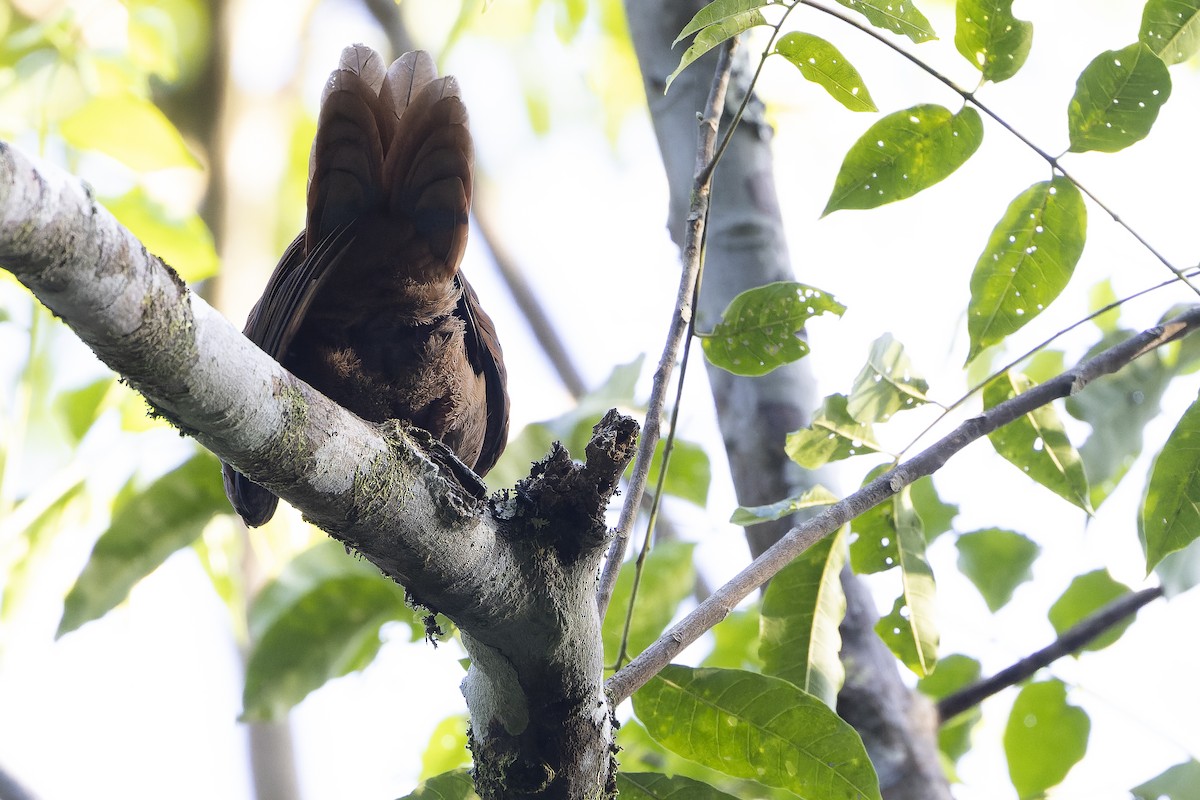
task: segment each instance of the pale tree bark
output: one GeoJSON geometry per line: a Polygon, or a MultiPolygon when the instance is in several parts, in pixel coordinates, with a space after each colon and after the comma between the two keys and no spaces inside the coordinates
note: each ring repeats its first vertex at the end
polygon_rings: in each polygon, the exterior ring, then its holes
{"type": "MultiPolygon", "coordinates": [[[[760,104],[753,99],[716,171],[708,226],[705,271],[697,311],[697,329],[709,329],[737,293],[775,281],[803,279],[803,268],[792,268],[775,191],[770,128],[762,118],[760,104]]],[[[859,730],[878,773],[887,800],[935,800],[950,797],[938,758],[932,715],[919,712],[920,702],[902,683],[894,659],[874,634],[875,608],[863,584],[847,570],[843,580],[849,611],[843,626],[843,656],[848,678],[839,699],[839,712],[859,730]]],[[[815,394],[813,377],[803,361],[782,367],[762,378],[742,378],[709,366],[708,375],[739,503],[750,506],[771,503],[818,483],[813,474],[805,474],[783,453],[785,434],[807,425],[815,394]]],[[[671,43],[704,1],[666,2],[659,0],[626,0],[629,24],[644,78],[649,106],[670,186],[669,230],[678,243],[689,206],[697,109],[702,107],[714,67],[711,53],[679,75],[664,94],[665,80],[678,64],[683,47],[672,49],[671,43]]],[[[752,554],[758,556],[796,522],[791,518],[749,527],[747,536],[752,554]]],[[[749,70],[736,68],[726,108],[734,110],[748,91],[749,70]]]]}
{"type": "Polygon", "coordinates": [[[473,661],[463,687],[471,717],[471,740],[479,792],[485,798],[600,798],[611,790],[613,728],[602,684],[603,660],[593,585],[609,537],[603,511],[633,450],[638,425],[614,412],[598,425],[582,467],[556,448],[511,497],[482,498],[481,488],[445,448],[421,431],[394,423],[369,425],[286,372],[204,302],[112,218],[76,180],[34,162],[0,142],[0,262],[168,420],[243,473],[274,491],[313,522],[404,586],[415,602],[442,613],[457,624],[473,661]]]}

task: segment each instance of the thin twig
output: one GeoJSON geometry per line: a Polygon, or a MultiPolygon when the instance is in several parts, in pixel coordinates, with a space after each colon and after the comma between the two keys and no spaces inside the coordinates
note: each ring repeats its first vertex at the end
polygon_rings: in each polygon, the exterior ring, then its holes
{"type": "Polygon", "coordinates": [[[712,85],[700,123],[691,206],[684,233],[682,273],[666,343],[658,366],[655,372],[638,450],[615,535],[598,585],[597,602],[601,618],[607,609],[641,503],[653,456],[660,434],[661,419],[672,373],[693,314],[693,299],[700,268],[704,227],[710,198],[711,174],[704,175],[706,168],[712,161],[716,143],[718,125],[722,116],[737,38],[733,37],[721,48],[712,85]]]}
{"type": "Polygon", "coordinates": [[[1078,392],[1098,377],[1115,372],[1146,352],[1178,339],[1200,327],[1200,306],[1196,306],[1167,322],[1131,337],[1049,380],[962,423],[955,430],[908,461],[892,469],[854,493],[792,529],[784,537],[713,594],[605,683],[614,707],[647,682],[685,648],[726,617],[739,602],[770,579],[808,547],[918,479],[934,473],[966,445],[1052,401],[1078,392]]]}
{"type": "Polygon", "coordinates": [[[929,65],[879,33],[838,10],[827,7],[811,0],[797,0],[797,4],[805,5],[835,18],[869,36],[892,50],[944,85],[991,118],[1046,162],[1087,196],[1119,226],[1132,236],[1137,242],[1174,275],[1174,279],[1183,283],[1200,296],[1200,289],[1187,278],[1185,271],[1176,267],[1123,219],[1061,166],[1058,159],[1037,145],[976,97],[974,92],[964,89],[929,65]]]}
{"type": "Polygon", "coordinates": [[[1121,622],[1135,615],[1142,607],[1163,596],[1162,587],[1154,587],[1123,596],[1071,627],[1050,645],[1023,658],[991,677],[980,681],[943,698],[936,705],[942,725],[993,695],[1030,677],[1040,669],[1067,655],[1074,653],[1121,622]]]}
{"type": "MultiPolygon", "coordinates": [[[[960,397],[948,406],[942,406],[942,412],[904,448],[899,452],[898,457],[902,456],[951,413],[994,379],[1006,373],[1020,363],[1048,346],[1060,337],[1084,324],[1137,298],[1176,283],[1176,279],[1172,278],[1151,286],[1107,304],[1065,328],[1058,331],[1041,342],[1008,362],[971,387],[960,397]]],[[[1200,276],[1200,269],[1194,269],[1187,272],[1187,277],[1200,276]]]]}
{"type": "Polygon", "coordinates": [[[504,282],[539,344],[568,392],[577,400],[587,393],[587,386],[556,328],[520,266],[509,254],[493,225],[488,204],[476,202],[473,211],[475,230],[480,233],[484,244],[490,252],[504,282]]]}

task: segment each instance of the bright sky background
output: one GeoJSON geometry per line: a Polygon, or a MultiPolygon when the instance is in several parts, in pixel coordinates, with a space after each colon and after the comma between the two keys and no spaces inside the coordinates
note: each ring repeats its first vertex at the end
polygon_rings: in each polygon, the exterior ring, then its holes
{"type": "MultiPolygon", "coordinates": [[[[455,50],[445,66],[460,78],[482,164],[504,194],[495,215],[508,246],[528,271],[592,385],[618,364],[661,348],[677,278],[677,256],[664,231],[666,190],[649,121],[635,114],[612,144],[604,137],[599,96],[586,84],[584,52],[558,43],[548,23],[531,38],[507,42],[472,39],[455,50]],[[532,68],[548,74],[554,129],[545,139],[531,132],[520,92],[521,72],[532,68]]],[[[234,721],[240,705],[240,669],[224,613],[192,553],[184,550],[136,588],[126,605],[54,644],[48,641],[60,611],[52,602],[30,620],[21,647],[0,661],[0,763],[49,800],[60,798],[249,798],[243,733],[234,721]]],[[[1011,197],[1049,173],[1043,163],[990,123],[980,152],[959,173],[918,197],[874,211],[819,215],[845,150],[877,116],[850,114],[781,62],[768,67],[763,88],[776,126],[777,179],[798,277],[835,295],[850,308],[841,322],[821,320],[811,326],[812,360],[823,394],[848,390],[874,338],[887,330],[902,342],[943,403],[962,394],[967,280],[988,234],[1011,197]]],[[[1043,545],[1033,581],[1022,586],[1009,606],[994,618],[956,569],[951,536],[937,541],[930,554],[941,592],[942,653],[976,654],[988,675],[1054,638],[1044,612],[1074,575],[1099,566],[1138,589],[1145,566],[1134,533],[1136,507],[1150,460],[1143,458],[1091,523],[977,443],[936,478],[942,497],[963,507],[955,528],[964,531],[996,525],[1022,531],[1043,545]]],[[[1199,656],[1193,640],[1200,600],[1195,593],[1149,607],[1115,647],[1052,667],[1093,719],[1089,754],[1052,797],[1108,800],[1185,758],[1200,756],[1199,656]]],[[[414,788],[431,725],[463,710],[456,648],[406,644],[404,629],[370,668],[314,692],[292,715],[305,800],[392,799],[414,788]]],[[[1200,89],[1193,66],[1173,67],[1174,93],[1148,140],[1116,155],[1068,156],[1066,167],[1179,266],[1197,263],[1195,130],[1200,129],[1200,89]]],[[[1099,51],[1121,47],[1136,39],[1141,2],[1066,0],[1051,4],[1017,0],[1013,12],[1036,23],[1033,51],[1023,73],[979,96],[1051,153],[1066,149],[1065,109],[1079,71],[1099,51]]],[[[1091,206],[1089,240],[1072,289],[1015,340],[1014,353],[1087,313],[1086,287],[1110,275],[1120,296],[1165,279],[1165,270],[1091,206]]],[[[568,404],[481,250],[473,246],[465,267],[499,329],[509,362],[514,427],[564,411],[568,404]]],[[[683,515],[710,581],[716,583],[746,562],[738,531],[724,522],[735,504],[723,468],[701,368],[690,372],[685,435],[711,443],[715,479],[707,514],[683,515]]],[[[797,15],[796,24],[833,40],[860,71],[883,113],[926,101],[958,109],[957,97],[871,41],[811,13],[797,15]]],[[[238,63],[249,87],[271,92],[287,75],[267,68],[294,63],[300,36],[273,28],[282,0],[251,0],[238,63]]],[[[1011,798],[1000,741],[1012,691],[988,702],[974,752],[961,765],[960,799],[1011,798]]],[[[305,71],[305,94],[314,112],[320,85],[344,44],[359,40],[382,46],[368,19],[352,5],[319,11],[316,67],[305,71]]],[[[944,39],[917,50],[962,85],[974,86],[976,73],[952,48],[953,5],[927,2],[922,7],[944,39]]],[[[1178,381],[1147,441],[1161,443],[1197,390],[1196,376],[1178,381]]],[[[1189,299],[1179,291],[1155,294],[1123,312],[1128,327],[1150,326],[1171,303],[1189,299]]],[[[915,412],[882,435],[898,449],[933,417],[915,412]]],[[[76,574],[91,545],[75,537],[58,562],[64,577],[76,574]]],[[[840,469],[841,489],[855,485],[869,465],[864,460],[840,469]]],[[[1076,356],[1096,337],[1087,329],[1064,344],[1076,356]]],[[[894,575],[877,580],[883,609],[894,595],[894,575]]],[[[438,2],[407,0],[439,23],[438,2]]],[[[497,0],[490,12],[501,27],[506,0],[497,0]]]]}

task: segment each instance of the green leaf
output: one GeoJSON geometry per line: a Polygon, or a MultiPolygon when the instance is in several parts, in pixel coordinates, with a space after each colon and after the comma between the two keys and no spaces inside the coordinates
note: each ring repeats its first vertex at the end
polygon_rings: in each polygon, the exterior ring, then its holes
{"type": "Polygon", "coordinates": [[[135,188],[121,197],[103,199],[104,204],[118,221],[133,233],[151,252],[175,269],[184,280],[192,282],[211,277],[217,273],[219,264],[212,235],[207,226],[196,212],[182,218],[176,216],[151,198],[141,188],[135,188]]]}
{"type": "Polygon", "coordinates": [[[845,527],[835,534],[823,538],[790,563],[773,578],[763,597],[759,653],[765,674],[784,679],[833,708],[846,675],[839,657],[841,642],[839,627],[845,614],[846,604],[840,581],[840,574],[846,558],[845,532],[845,527]]]}
{"type": "Polygon", "coordinates": [[[620,765],[623,772],[650,772],[687,777],[695,781],[714,787],[738,797],[752,797],[764,800],[795,800],[795,795],[782,789],[771,788],[752,780],[737,779],[685,758],[665,748],[650,735],[635,716],[623,722],[617,733],[616,743],[620,748],[620,765]]]}
{"type": "Polygon", "coordinates": [[[840,168],[833,189],[822,216],[843,209],[868,209],[910,197],[946,178],[966,162],[979,147],[983,136],[982,122],[978,113],[969,106],[956,115],[942,106],[924,104],[891,114],[878,121],[851,147],[840,168]]]}
{"type": "Polygon", "coordinates": [[[888,420],[897,411],[913,408],[927,402],[928,383],[914,370],[902,344],[898,342],[889,333],[885,333],[872,343],[868,361],[855,380],[847,405],[848,413],[855,419],[865,423],[888,420]]]}
{"type": "Polygon", "coordinates": [[[61,393],[55,400],[55,408],[63,419],[67,430],[74,444],[77,446],[90,429],[102,411],[102,403],[116,380],[110,377],[105,377],[79,388],[61,393]]]}
{"type": "Polygon", "coordinates": [[[1193,759],[1173,766],[1154,778],[1132,789],[1131,792],[1135,800],[1200,800],[1200,763],[1193,759]]]}
{"type": "Polygon", "coordinates": [[[678,66],[667,78],[664,91],[668,89],[675,78],[689,65],[713,48],[743,32],[757,26],[769,24],[759,9],[772,4],[775,0],[715,0],[700,10],[684,28],[676,39],[674,45],[693,33],[697,34],[692,44],[684,53],[678,66]]]}
{"type": "Polygon", "coordinates": [[[991,611],[995,612],[1007,604],[1018,585],[1032,578],[1031,567],[1042,549],[1036,543],[1017,532],[996,528],[990,528],[961,535],[956,542],[959,553],[958,564],[961,572],[974,583],[991,611]]]}
{"type": "MultiPolygon", "coordinates": [[[[663,486],[663,493],[683,499],[702,507],[706,505],[711,481],[711,467],[707,453],[700,445],[687,441],[676,439],[673,444],[672,452],[663,486]]],[[[656,447],[655,456],[652,460],[648,477],[648,487],[656,486],[662,462],[662,455],[665,448],[665,440],[660,440],[656,447]]],[[[632,464],[628,468],[631,474],[632,464]]]]}
{"type": "Polygon", "coordinates": [[[298,556],[256,597],[250,611],[250,627],[253,643],[247,665],[243,699],[243,720],[277,720],[310,693],[332,679],[366,667],[381,646],[380,629],[385,622],[411,619],[402,588],[380,574],[376,568],[347,554],[342,546],[330,540],[317,545],[298,556]]]}
{"type": "Polygon", "coordinates": [[[689,36],[707,27],[724,24],[737,19],[747,12],[763,8],[776,2],[776,0],[714,0],[699,10],[682,30],[672,43],[672,47],[689,36]]]}
{"type": "Polygon", "coordinates": [[[492,487],[510,487],[529,474],[531,463],[544,457],[554,440],[561,440],[570,452],[581,455],[595,425],[609,408],[634,408],[635,389],[645,358],[643,354],[628,363],[617,365],[601,385],[580,398],[576,406],[555,419],[528,425],[512,437],[498,463],[488,475],[488,484],[492,487]]]}
{"type": "Polygon", "coordinates": [[[1148,0],[1144,7],[1139,36],[1139,41],[1145,44],[1169,66],[1190,59],[1200,48],[1200,0],[1148,0]]]}
{"type": "Polygon", "coordinates": [[[471,758],[468,748],[467,731],[469,720],[465,715],[459,714],[447,717],[437,724],[430,736],[428,744],[422,756],[422,766],[419,778],[423,781],[458,768],[470,767],[471,758]]]}
{"type": "Polygon", "coordinates": [[[1117,51],[1106,51],[1095,58],[1080,75],[1068,109],[1068,126],[1071,152],[1101,151],[1116,152],[1145,138],[1156,120],[1159,110],[1171,95],[1171,80],[1166,65],[1149,47],[1139,42],[1117,51]]]}
{"type": "Polygon", "coordinates": [[[670,664],[633,696],[634,711],[655,739],[680,755],[730,774],[792,791],[803,797],[824,800],[880,798],[878,780],[858,734],[823,703],[781,679],[738,670],[696,669],[670,664]]]}
{"type": "Polygon", "coordinates": [[[706,784],[684,776],[669,776],[659,773],[618,772],[616,778],[619,795],[623,800],[736,800],[735,797],[706,784]]]}
{"type": "MultiPolygon", "coordinates": [[[[1091,433],[1079,449],[1090,488],[1090,502],[1095,509],[1110,495],[1142,452],[1144,427],[1159,416],[1161,399],[1172,377],[1172,372],[1164,365],[1161,350],[1155,350],[1144,354],[1116,373],[1100,377],[1090,383],[1084,391],[1068,397],[1064,404],[1069,414],[1091,425],[1091,433]]],[[[1132,332],[1118,329],[1104,336],[1084,357],[1090,357],[1132,336],[1132,332]]]]}
{"type": "MultiPolygon", "coordinates": [[[[1087,480],[1079,454],[1071,444],[1052,405],[1045,405],[989,434],[989,439],[998,453],[1029,477],[1090,514],[1092,511],[1087,480]]],[[[1010,371],[998,377],[983,388],[984,407],[989,409],[1031,388],[1032,384],[1024,375],[1010,371]]]]}
{"type": "MultiPolygon", "coordinates": [[[[75,529],[86,520],[86,498],[82,473],[71,475],[64,473],[51,479],[57,484],[54,491],[44,492],[46,485],[20,502],[0,523],[0,541],[8,545],[0,553],[4,579],[0,584],[0,630],[12,619],[25,601],[30,587],[36,586],[41,566],[53,563],[56,550],[54,545],[60,532],[75,529]]],[[[0,637],[0,658],[4,655],[4,637],[0,637]]]]}
{"type": "Polygon", "coordinates": [[[465,769],[458,769],[429,779],[421,783],[415,791],[398,800],[479,800],[469,771],[465,769]]]}
{"type": "MultiPolygon", "coordinates": [[[[695,574],[693,554],[694,544],[679,542],[659,542],[650,552],[645,563],[634,608],[627,647],[629,655],[636,655],[656,640],[670,622],[683,599],[690,596],[695,584],[695,574]]],[[[606,665],[614,663],[618,654],[632,590],[635,568],[634,562],[627,562],[623,566],[616,582],[610,603],[610,612],[605,616],[602,629],[606,665]]]]}
{"type": "Polygon", "coordinates": [[[150,100],[130,93],[97,95],[61,123],[61,134],[66,142],[77,149],[103,152],[140,173],[173,167],[201,168],[172,123],[150,100]]]}
{"type": "Polygon", "coordinates": [[[1027,684],[1021,691],[1013,705],[1004,735],[1004,742],[1010,774],[1013,784],[1022,800],[1040,797],[1045,791],[1061,782],[1070,770],[1085,754],[1090,730],[1090,720],[1083,710],[1067,703],[1065,685],[1057,680],[1027,684]]]}
{"type": "MultiPolygon", "coordinates": [[[[940,700],[978,681],[981,675],[981,665],[976,659],[960,654],[952,654],[939,660],[935,671],[930,675],[918,680],[917,687],[925,695],[935,700],[940,700]]],[[[938,730],[939,749],[954,763],[969,751],[972,730],[982,717],[981,709],[976,705],[951,719],[942,721],[938,730]]]]}
{"type": "Polygon", "coordinates": [[[1086,238],[1086,206],[1078,189],[1068,179],[1057,177],[1052,180],[1035,183],[1012,201],[992,232],[971,276],[971,298],[968,309],[968,329],[971,341],[968,363],[987,347],[998,343],[1037,316],[1058,296],[1067,284],[1082,253],[1086,238]]]}
{"type": "Polygon", "coordinates": [[[1141,529],[1147,562],[1147,571],[1151,570],[1168,554],[1184,548],[1200,535],[1200,399],[1197,399],[1185,412],[1154,461],[1141,510],[1141,529]]]}
{"type": "Polygon", "coordinates": [[[1171,553],[1156,565],[1153,571],[1158,577],[1166,597],[1171,598],[1200,585],[1200,546],[1194,541],[1182,550],[1171,553]]]}
{"type": "MultiPolygon", "coordinates": [[[[1099,569],[1076,577],[1067,589],[1051,607],[1048,612],[1048,618],[1058,635],[1064,634],[1067,630],[1120,597],[1131,593],[1131,588],[1114,580],[1105,569],[1099,569]]],[[[1133,621],[1133,617],[1128,617],[1113,626],[1081,649],[1095,652],[1115,643],[1133,621]]]]}
{"type": "Polygon", "coordinates": [[[831,43],[814,35],[798,32],[790,32],[779,39],[773,52],[783,57],[797,67],[804,78],[821,86],[836,100],[851,111],[874,112],[877,108],[859,72],[831,43]]]}
{"type": "Polygon", "coordinates": [[[786,453],[794,461],[807,469],[815,469],[829,462],[868,452],[877,452],[882,449],[874,440],[874,434],[870,425],[858,422],[849,415],[847,408],[847,398],[843,395],[835,394],[827,397],[815,415],[809,427],[788,434],[785,446],[786,453]]]}
{"type": "Polygon", "coordinates": [[[712,629],[714,641],[713,650],[703,659],[702,666],[761,671],[761,665],[757,656],[759,647],[760,614],[757,605],[750,608],[734,610],[712,629]]]}
{"type": "MultiPolygon", "coordinates": [[[[898,532],[896,520],[898,498],[894,496],[853,518],[850,523],[851,533],[849,550],[853,572],[860,574],[871,574],[889,570],[898,565],[898,532]]],[[[862,485],[866,485],[886,472],[891,466],[884,464],[874,468],[863,478],[862,485]]]]}
{"type": "Polygon", "coordinates": [[[955,45],[959,52],[981,72],[984,80],[1000,82],[1012,77],[1024,64],[1031,48],[1033,33],[1033,23],[1017,19],[1011,10],[1013,0],[958,0],[956,7],[956,22],[955,45]]]}
{"type": "Polygon", "coordinates": [[[959,514],[958,505],[943,502],[938,495],[931,476],[925,476],[912,483],[910,493],[914,508],[921,519],[927,541],[931,542],[942,534],[951,530],[954,518],[959,514]]]}
{"type": "Polygon", "coordinates": [[[797,282],[781,281],[742,292],[732,300],[711,332],[700,335],[704,352],[711,363],[736,375],[759,376],[807,355],[809,347],[800,334],[807,320],[824,313],[843,314],[845,307],[823,291],[797,282]]]}
{"type": "Polygon", "coordinates": [[[936,623],[936,588],[932,571],[925,554],[926,543],[920,520],[912,506],[910,488],[906,486],[891,499],[896,530],[896,550],[901,568],[903,593],[896,601],[890,614],[880,619],[876,626],[876,631],[897,657],[919,676],[929,675],[936,665],[939,636],[936,623]]]}
{"type": "Polygon", "coordinates": [[[919,44],[937,38],[929,22],[924,16],[911,2],[897,3],[887,0],[838,0],[839,3],[863,15],[873,26],[906,36],[915,43],[919,44]]]}
{"type": "Polygon", "coordinates": [[[823,507],[838,502],[837,496],[822,486],[818,485],[797,496],[785,499],[768,505],[747,507],[738,507],[731,516],[730,521],[733,525],[747,526],[780,519],[806,509],[823,507]]]}
{"type": "Polygon", "coordinates": [[[218,460],[206,451],[200,451],[180,466],[156,480],[144,490],[118,505],[107,530],[99,537],[84,568],[67,596],[56,636],[61,636],[105,614],[125,599],[133,585],[152,572],[176,551],[191,544],[214,515],[228,512],[218,460]]]}

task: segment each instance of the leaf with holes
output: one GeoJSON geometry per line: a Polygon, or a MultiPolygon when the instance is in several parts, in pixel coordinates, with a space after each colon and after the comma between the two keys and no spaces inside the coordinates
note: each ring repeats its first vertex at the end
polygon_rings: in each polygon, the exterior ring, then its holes
{"type": "Polygon", "coordinates": [[[808,345],[801,336],[802,328],[809,319],[825,313],[842,314],[846,308],[825,292],[797,282],[785,281],[769,284],[742,292],[732,300],[711,332],[700,335],[704,352],[711,363],[736,375],[757,376],[768,373],[780,366],[798,360],[809,352],[808,345]]]}
{"type": "Polygon", "coordinates": [[[1146,45],[1139,42],[1117,51],[1106,51],[1095,58],[1081,73],[1068,108],[1068,126],[1071,152],[1101,151],[1114,153],[1146,137],[1156,120],[1159,110],[1171,95],[1171,80],[1166,64],[1146,45]]]}
{"type": "Polygon", "coordinates": [[[1090,719],[1084,710],[1067,703],[1065,684],[1056,679],[1025,685],[1013,704],[1004,734],[1004,743],[1010,776],[1021,799],[1043,797],[1046,790],[1060,783],[1071,769],[1085,754],[1090,731],[1090,719]]]}
{"type": "Polygon", "coordinates": [[[961,166],[978,148],[983,138],[983,126],[978,112],[967,106],[958,115],[941,106],[924,104],[888,115],[874,124],[850,149],[841,166],[822,216],[841,209],[868,209],[910,197],[946,178],[961,166]]]}
{"type": "Polygon", "coordinates": [[[897,411],[913,408],[927,402],[928,383],[914,370],[902,344],[896,341],[889,333],[885,333],[872,343],[867,363],[856,378],[848,401],[847,410],[852,417],[862,422],[886,421],[897,411]]]}
{"type": "Polygon", "coordinates": [[[1200,0],[1148,0],[1144,8],[1138,40],[1145,44],[1169,66],[1190,59],[1200,48],[1200,0]]]}
{"type": "Polygon", "coordinates": [[[874,441],[874,433],[870,425],[861,423],[852,418],[847,411],[847,398],[843,395],[836,394],[826,397],[822,407],[815,413],[811,426],[788,434],[785,445],[786,454],[794,461],[807,469],[814,469],[826,463],[869,452],[878,452],[882,448],[874,441]]]}
{"type": "Polygon", "coordinates": [[[780,38],[774,52],[783,57],[797,67],[804,78],[821,86],[835,99],[851,111],[867,112],[876,111],[876,106],[859,73],[832,44],[817,36],[800,32],[791,32],[780,38]]]}
{"type": "MultiPolygon", "coordinates": [[[[1052,405],[1045,405],[988,434],[992,447],[1011,464],[1052,492],[1089,513],[1093,511],[1082,460],[1068,438],[1056,411],[1052,405]]],[[[983,408],[993,408],[1031,388],[1034,382],[1019,373],[1006,372],[983,388],[983,408]]]]}
{"type": "Polygon", "coordinates": [[[903,593],[896,601],[891,614],[880,619],[876,626],[876,631],[897,657],[919,676],[929,675],[936,665],[939,636],[936,621],[936,588],[932,571],[925,554],[926,544],[921,522],[912,505],[910,487],[906,486],[891,499],[896,532],[895,547],[901,569],[903,593]]]}
{"type": "Polygon", "coordinates": [[[1154,461],[1141,510],[1141,530],[1147,561],[1147,570],[1151,570],[1167,555],[1188,545],[1200,535],[1200,399],[1197,399],[1185,412],[1154,461]]]}
{"type": "Polygon", "coordinates": [[[759,654],[763,665],[763,672],[788,681],[835,708],[837,694],[844,682],[845,672],[839,657],[841,642],[839,627],[845,614],[846,603],[839,576],[845,561],[845,528],[817,542],[775,576],[765,591],[762,604],[759,654]]]}
{"type": "Polygon", "coordinates": [[[938,38],[927,18],[908,0],[897,4],[894,0],[836,0],[841,4],[863,15],[872,25],[907,37],[917,44],[938,38]]]}
{"type": "Polygon", "coordinates": [[[1033,33],[1033,23],[1015,18],[1011,10],[1013,0],[958,0],[956,7],[957,16],[955,42],[957,50],[981,72],[984,80],[1000,82],[1012,77],[1024,64],[1031,48],[1033,33]]]}
{"type": "Polygon", "coordinates": [[[665,89],[669,88],[674,79],[688,66],[710,50],[731,38],[756,26],[769,24],[759,9],[773,4],[775,0],[715,0],[702,8],[683,29],[673,43],[677,44],[689,35],[696,34],[692,44],[685,52],[675,70],[667,77],[665,89]]]}
{"type": "MultiPolygon", "coordinates": [[[[1045,405],[989,434],[989,439],[998,453],[1032,479],[1090,514],[1092,510],[1089,494],[1089,487],[1080,456],[1069,440],[1053,406],[1045,405]]],[[[983,391],[984,408],[991,408],[1031,388],[1033,383],[1021,373],[1007,372],[987,384],[983,391]]]]}
{"type": "Polygon", "coordinates": [[[968,308],[968,330],[971,342],[967,362],[973,359],[985,348],[998,343],[1042,312],[1065,288],[1082,253],[1086,238],[1087,220],[1086,206],[1078,189],[1068,179],[1057,177],[1051,180],[1036,183],[1015,198],[993,230],[985,248],[977,262],[970,281],[971,297],[968,308]]]}
{"type": "Polygon", "coordinates": [[[657,741],[679,755],[734,776],[793,791],[803,797],[812,797],[813,788],[819,787],[821,800],[877,800],[881,797],[877,777],[858,734],[823,702],[781,679],[744,671],[669,665],[633,696],[634,712],[657,741]]]}

